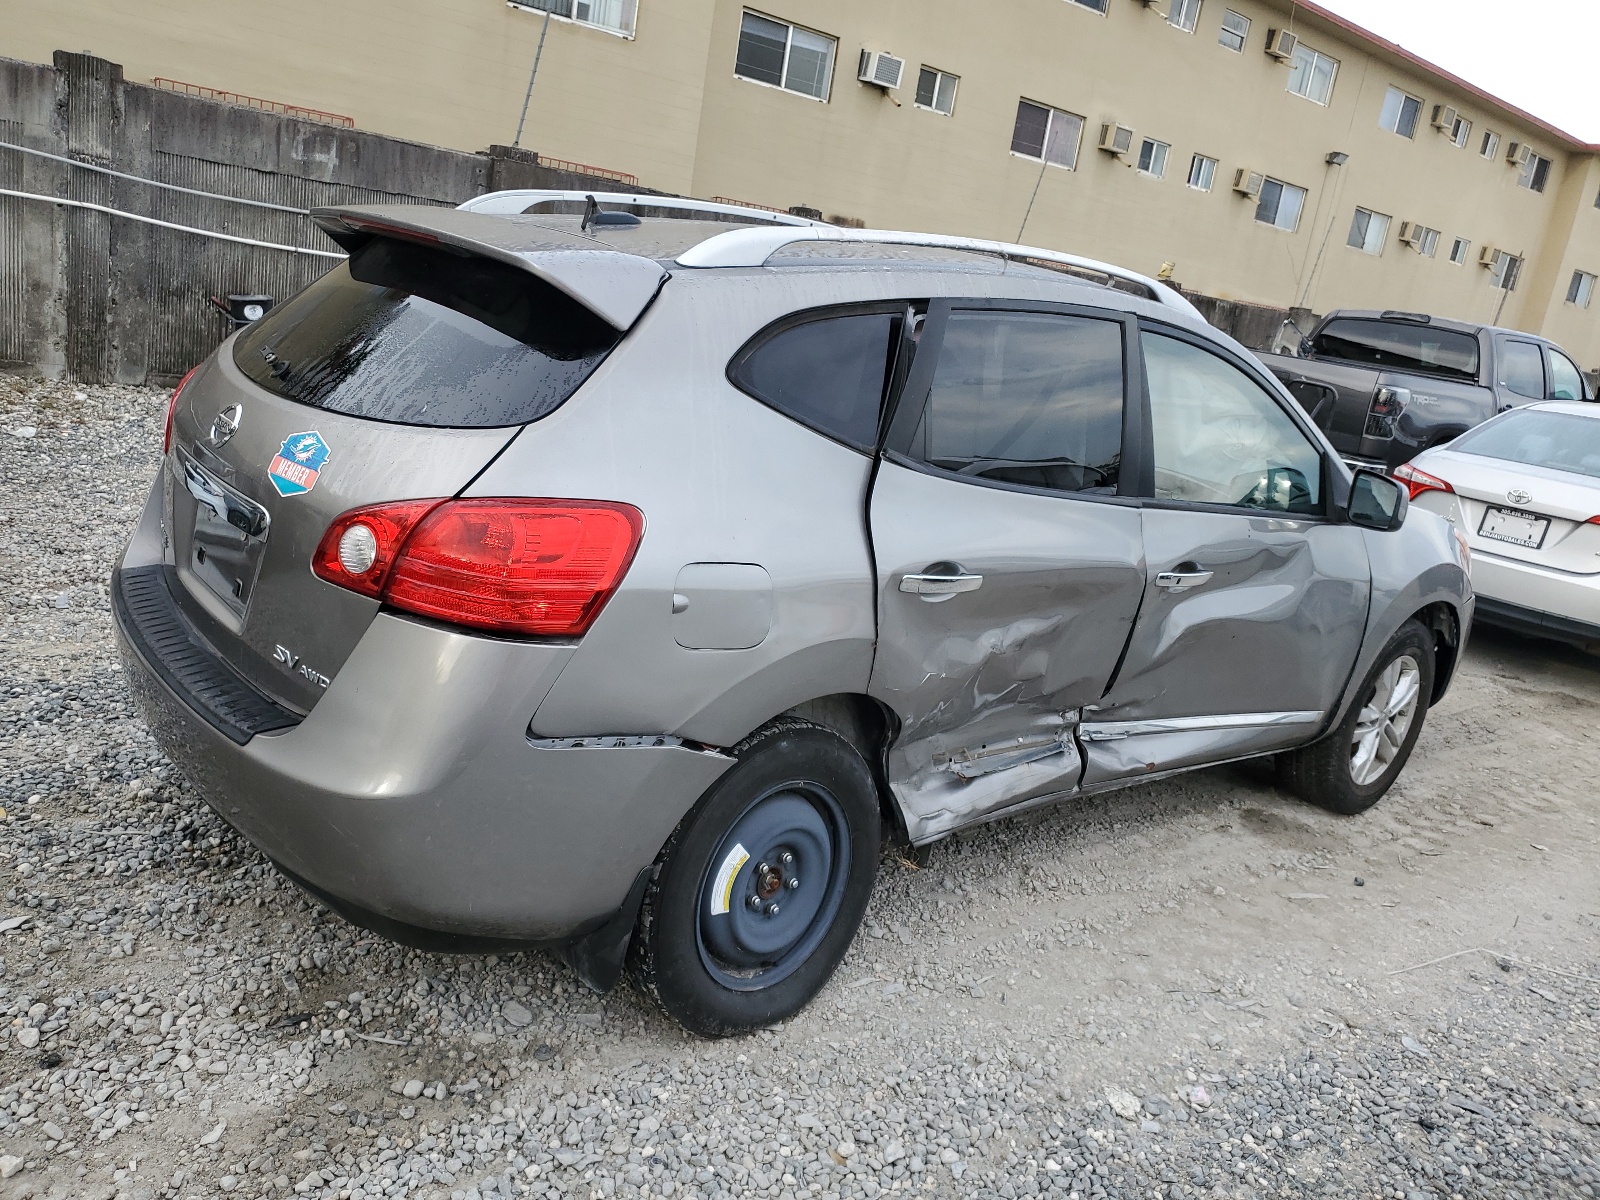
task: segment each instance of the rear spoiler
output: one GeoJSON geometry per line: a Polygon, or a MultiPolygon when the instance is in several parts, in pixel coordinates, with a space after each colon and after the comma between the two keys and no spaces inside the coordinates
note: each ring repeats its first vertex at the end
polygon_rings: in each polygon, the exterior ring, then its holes
{"type": "Polygon", "coordinates": [[[591,239],[536,226],[509,226],[505,219],[440,207],[386,206],[313,208],[311,217],[342,248],[352,253],[375,237],[381,236],[443,247],[508,263],[546,282],[584,306],[620,332],[629,331],[670,275],[655,260],[600,247],[591,239]]]}

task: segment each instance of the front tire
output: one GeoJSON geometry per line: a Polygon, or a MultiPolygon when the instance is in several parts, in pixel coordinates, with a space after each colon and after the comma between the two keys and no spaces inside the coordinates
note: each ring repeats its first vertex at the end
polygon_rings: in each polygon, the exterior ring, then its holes
{"type": "Polygon", "coordinates": [[[762,1027],[790,1016],[809,1002],[829,979],[851,943],[865,911],[876,876],[881,826],[873,774],[859,752],[837,733],[800,719],[780,718],[759,730],[733,751],[739,761],[718,780],[670,838],[657,859],[630,950],[630,968],[637,983],[677,1022],[702,1037],[722,1037],[762,1027]]]}
{"type": "Polygon", "coordinates": [[[1354,815],[1368,810],[1388,791],[1404,767],[1421,731],[1434,682],[1435,654],[1432,632],[1414,619],[1404,624],[1384,649],[1360,686],[1357,701],[1334,730],[1314,744],[1278,756],[1279,783],[1306,801],[1342,815],[1354,815]]]}

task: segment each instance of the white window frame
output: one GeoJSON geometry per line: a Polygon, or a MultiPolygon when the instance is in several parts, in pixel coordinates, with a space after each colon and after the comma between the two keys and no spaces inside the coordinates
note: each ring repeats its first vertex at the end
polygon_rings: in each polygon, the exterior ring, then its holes
{"type": "Polygon", "coordinates": [[[1480,144],[1479,155],[1488,160],[1494,160],[1498,155],[1501,142],[1501,137],[1496,131],[1485,129],[1480,144]]]}
{"type": "MultiPolygon", "coordinates": [[[[1025,103],[1044,110],[1049,114],[1041,154],[1037,156],[1023,153],[1013,148],[1009,151],[1013,156],[1029,161],[1068,170],[1075,170],[1081,152],[1083,130],[1086,123],[1085,118],[1049,105],[1019,97],[1019,106],[1025,103]],[[1049,159],[1048,154],[1058,117],[1071,119],[1078,123],[1077,133],[1072,141],[1072,158],[1068,164],[1049,159]]],[[[1013,143],[1015,139],[1015,127],[1014,123],[1013,143]]]]}
{"type": "Polygon", "coordinates": [[[1428,227],[1423,227],[1416,247],[1419,253],[1426,257],[1433,258],[1436,254],[1441,234],[1438,230],[1428,227]]]}
{"type": "Polygon", "coordinates": [[[588,3],[592,7],[593,0],[568,0],[572,11],[570,15],[542,7],[533,0],[506,0],[509,7],[541,16],[548,15],[555,20],[569,23],[598,31],[627,40],[633,40],[636,35],[637,7],[638,0],[621,0],[621,7],[624,14],[622,26],[613,26],[576,15],[580,6],[588,3]]]}
{"type": "Polygon", "coordinates": [[[1470,120],[1458,116],[1455,120],[1451,135],[1451,141],[1457,148],[1464,148],[1470,140],[1473,124],[1470,120]]]}
{"type": "Polygon", "coordinates": [[[1136,169],[1142,175],[1159,180],[1164,178],[1170,155],[1171,145],[1157,139],[1145,138],[1141,143],[1136,169]],[[1150,164],[1146,166],[1146,148],[1150,149],[1150,164]]]}
{"type": "Polygon", "coordinates": [[[1348,247],[1373,256],[1381,256],[1393,221],[1390,215],[1357,206],[1354,212],[1351,226],[1346,243],[1348,247]],[[1361,231],[1361,242],[1356,241],[1358,226],[1361,231]],[[1363,216],[1367,218],[1365,222],[1361,221],[1363,216]]]}
{"type": "Polygon", "coordinates": [[[934,104],[927,105],[914,98],[914,107],[940,115],[952,116],[960,77],[923,63],[919,68],[917,91],[920,91],[922,73],[930,72],[935,76],[934,93],[934,104]],[[949,81],[949,108],[937,107],[941,89],[945,81],[949,81]]]}
{"type": "Polygon", "coordinates": [[[777,84],[739,74],[738,69],[737,46],[734,76],[743,82],[782,91],[787,94],[826,104],[831,99],[831,83],[837,64],[838,38],[820,31],[785,20],[754,9],[741,9],[741,34],[744,16],[749,15],[783,26],[787,29],[783,62],[780,72],[780,79],[784,81],[777,84]],[[787,86],[795,31],[826,39],[831,43],[828,56],[824,94],[819,96],[811,92],[787,86]]]}
{"type": "Polygon", "coordinates": [[[1069,0],[1074,6],[1085,8],[1103,16],[1107,15],[1110,0],[1069,0]]]}
{"type": "Polygon", "coordinates": [[[1470,257],[1472,245],[1471,239],[1457,237],[1453,241],[1448,260],[1455,265],[1465,265],[1470,257]]]}
{"type": "Polygon", "coordinates": [[[1530,152],[1527,163],[1519,170],[1518,186],[1537,193],[1542,194],[1548,186],[1554,165],[1553,160],[1537,153],[1530,152]],[[1544,177],[1542,183],[1539,183],[1539,167],[1541,163],[1544,167],[1544,177]]]}
{"type": "Polygon", "coordinates": [[[1225,13],[1219,34],[1218,44],[1235,53],[1243,53],[1248,43],[1252,23],[1250,18],[1229,8],[1225,13]],[[1229,23],[1231,18],[1243,23],[1242,29],[1231,27],[1229,23]],[[1233,36],[1239,38],[1239,43],[1236,47],[1223,38],[1233,36]]]}
{"type": "Polygon", "coordinates": [[[1302,43],[1297,45],[1292,57],[1286,89],[1291,94],[1299,96],[1321,106],[1330,105],[1338,74],[1339,61],[1302,43]],[[1318,66],[1323,63],[1329,64],[1325,94],[1320,97],[1313,95],[1318,66]],[[1301,69],[1301,53],[1309,55],[1304,71],[1307,91],[1299,91],[1294,87],[1297,74],[1301,69]]]}
{"type": "Polygon", "coordinates": [[[1519,256],[1503,251],[1495,251],[1491,270],[1491,286],[1499,290],[1514,291],[1520,279],[1520,273],[1524,260],[1519,256]]]}
{"type": "Polygon", "coordinates": [[[1581,309],[1589,309],[1593,296],[1597,278],[1596,274],[1579,269],[1574,271],[1565,302],[1581,309]]]}
{"type": "Polygon", "coordinates": [[[1380,128],[1409,140],[1414,140],[1418,128],[1422,120],[1424,100],[1400,88],[1390,85],[1386,91],[1378,122],[1380,128]],[[1416,105],[1416,115],[1411,125],[1410,132],[1401,132],[1400,126],[1403,120],[1407,100],[1416,105]],[[1389,116],[1390,102],[1392,97],[1399,97],[1399,101],[1395,106],[1393,116],[1389,116]]]}
{"type": "Polygon", "coordinates": [[[1300,221],[1304,214],[1304,208],[1308,193],[1306,189],[1269,176],[1263,176],[1263,198],[1268,184],[1276,185],[1279,189],[1279,205],[1272,220],[1263,220],[1260,215],[1261,209],[1264,199],[1258,199],[1254,218],[1258,224],[1263,224],[1287,233],[1293,234],[1297,232],[1300,221]],[[1294,193],[1298,196],[1293,225],[1284,225],[1281,220],[1282,212],[1282,198],[1285,193],[1294,193]]]}
{"type": "Polygon", "coordinates": [[[1167,21],[1175,28],[1191,34],[1195,32],[1203,2],[1203,0],[1168,0],[1169,11],[1167,21]],[[1187,18],[1187,25],[1183,22],[1187,18]]]}
{"type": "Polygon", "coordinates": [[[1197,191],[1210,192],[1213,188],[1216,170],[1219,164],[1217,159],[1197,153],[1192,156],[1187,185],[1197,191]],[[1196,183],[1197,173],[1203,182],[1196,183]]]}

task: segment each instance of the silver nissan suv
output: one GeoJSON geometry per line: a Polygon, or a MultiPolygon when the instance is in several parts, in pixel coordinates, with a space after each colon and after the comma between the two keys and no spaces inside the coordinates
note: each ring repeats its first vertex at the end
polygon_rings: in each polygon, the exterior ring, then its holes
{"type": "Polygon", "coordinates": [[[1473,611],[1466,550],[1449,526],[1380,474],[1349,470],[1279,382],[1163,283],[1038,247],[832,227],[753,210],[651,197],[522,192],[485,195],[456,210],[392,206],[317,211],[349,260],[224,344],[173,393],[162,466],[111,588],[129,680],[162,746],[217,811],[296,882],[350,920],[413,946],[464,951],[551,946],[594,988],[610,989],[626,970],[687,1029],[720,1036],[781,1020],[814,996],[846,952],[868,903],[884,839],[921,847],[975,823],[1201,766],[1270,754],[1287,789],[1342,814],[1366,810],[1393,784],[1462,652],[1473,611]]]}

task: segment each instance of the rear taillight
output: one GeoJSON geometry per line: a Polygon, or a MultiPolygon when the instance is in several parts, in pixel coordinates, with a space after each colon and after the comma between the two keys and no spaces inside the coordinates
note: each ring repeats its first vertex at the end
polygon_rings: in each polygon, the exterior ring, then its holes
{"type": "Polygon", "coordinates": [[[173,424],[177,405],[182,392],[198,369],[198,365],[189,370],[182,378],[174,389],[169,399],[165,419],[163,445],[163,454],[170,452],[172,441],[173,424]]]}
{"type": "Polygon", "coordinates": [[[1422,493],[1432,491],[1454,494],[1454,490],[1451,484],[1440,478],[1419,469],[1407,462],[1394,469],[1393,477],[1407,487],[1410,499],[1414,500],[1422,493]]]}
{"type": "Polygon", "coordinates": [[[333,521],[314,554],[313,571],[325,580],[381,599],[392,608],[469,627],[510,634],[573,637],[585,632],[621,581],[631,563],[643,532],[643,515],[631,505],[606,501],[476,499],[445,501],[413,501],[354,510],[333,521]]]}
{"type": "Polygon", "coordinates": [[[1393,438],[1395,423],[1405,410],[1411,398],[1409,389],[1383,386],[1376,389],[1371,400],[1364,431],[1366,437],[1393,438]]]}

